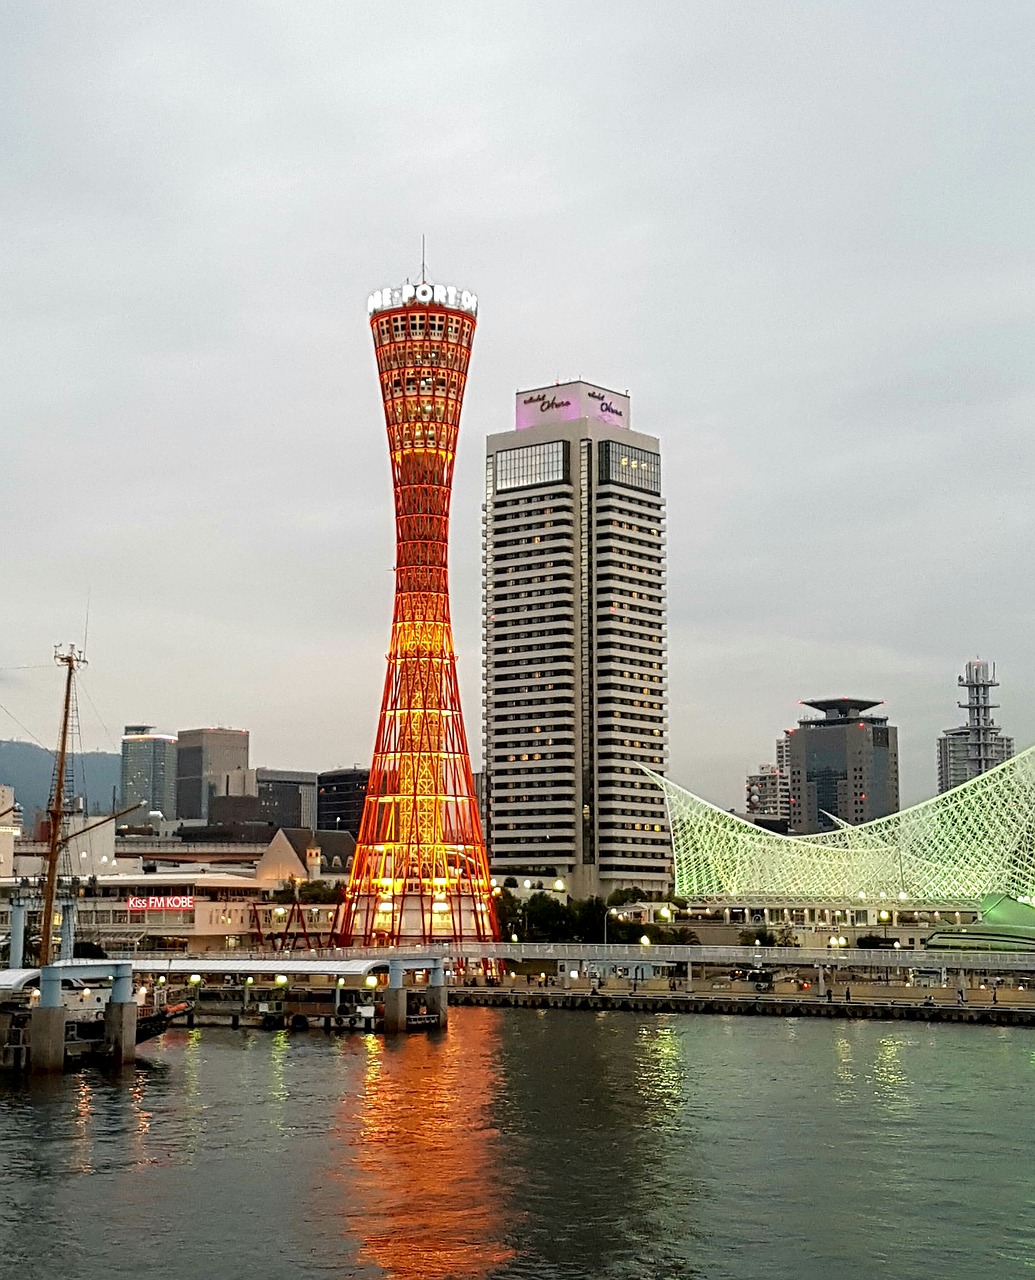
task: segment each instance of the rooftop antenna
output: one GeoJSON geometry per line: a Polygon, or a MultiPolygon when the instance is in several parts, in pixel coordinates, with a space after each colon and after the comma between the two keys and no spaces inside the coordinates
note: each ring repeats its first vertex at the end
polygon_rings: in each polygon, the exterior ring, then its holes
{"type": "Polygon", "coordinates": [[[84,659],[86,655],[90,615],[91,591],[88,589],[85,618],[83,643],[81,652],[84,659]]]}
{"type": "Polygon", "coordinates": [[[421,283],[427,283],[426,268],[426,238],[423,233],[421,237],[422,249],[421,283]]]}

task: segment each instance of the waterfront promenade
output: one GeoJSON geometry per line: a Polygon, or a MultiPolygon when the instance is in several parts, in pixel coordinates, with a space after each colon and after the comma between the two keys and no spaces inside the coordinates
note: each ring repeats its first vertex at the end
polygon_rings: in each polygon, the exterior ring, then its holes
{"type": "Polygon", "coordinates": [[[929,989],[864,983],[850,986],[851,998],[846,1000],[844,986],[830,990],[829,996],[789,989],[767,993],[718,988],[702,982],[697,989],[669,991],[664,983],[649,982],[640,984],[620,983],[596,990],[572,984],[567,988],[530,986],[514,982],[501,987],[452,987],[449,996],[450,1005],[569,1010],[783,1017],[820,1017],[851,1020],[899,1020],[1024,1027],[1035,1027],[1035,993],[1003,987],[997,990],[970,988],[961,1004],[954,988],[929,989]]]}
{"type": "Polygon", "coordinates": [[[323,1020],[329,1030],[348,996],[342,987],[369,986],[393,962],[413,969],[436,955],[447,969],[450,1005],[759,1016],[939,1021],[1035,1027],[1035,957],[1023,954],[852,950],[824,951],[799,948],[685,947],[534,943],[477,945],[468,956],[455,946],[409,953],[404,949],[359,949],[273,955],[210,953],[206,955],[133,957],[134,970],[144,978],[166,982],[167,998],[188,997],[195,1005],[192,1023],[241,1026],[261,1021],[259,1004],[275,999],[286,1020],[323,1020]],[[773,976],[771,986],[746,975],[762,966],[773,976]],[[325,1008],[332,984],[340,993],[325,1008]]]}

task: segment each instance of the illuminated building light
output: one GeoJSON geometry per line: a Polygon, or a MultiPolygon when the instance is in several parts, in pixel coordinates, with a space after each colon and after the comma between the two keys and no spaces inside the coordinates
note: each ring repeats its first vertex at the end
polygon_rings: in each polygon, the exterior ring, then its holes
{"type": "Polygon", "coordinates": [[[433,926],[433,918],[449,915],[451,935],[458,942],[493,940],[498,936],[489,883],[488,864],[462,716],[450,617],[447,562],[450,500],[460,417],[477,311],[477,296],[456,287],[425,283],[375,290],[368,305],[388,437],[396,516],[396,589],[386,679],[368,786],[347,892],[341,940],[346,943],[393,945],[443,940],[445,919],[433,926]],[[395,899],[386,905],[382,897],[389,888],[395,899]]]}
{"type": "Polygon", "coordinates": [[[665,793],[672,830],[676,894],[695,900],[720,898],[823,902],[873,897],[880,901],[978,904],[986,894],[1000,893],[1016,897],[1035,895],[1035,844],[1028,836],[1035,800],[1035,746],[955,788],[908,809],[857,826],[795,837],[774,834],[719,809],[655,773],[647,772],[665,793]]]}

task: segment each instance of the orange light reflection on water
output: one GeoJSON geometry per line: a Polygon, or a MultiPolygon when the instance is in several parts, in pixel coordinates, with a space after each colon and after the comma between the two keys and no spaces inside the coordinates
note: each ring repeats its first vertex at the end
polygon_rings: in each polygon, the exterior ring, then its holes
{"type": "Polygon", "coordinates": [[[499,1066],[499,1013],[485,1009],[480,1035],[463,1036],[412,1034],[388,1040],[368,1035],[365,1040],[367,1058],[362,1098],[344,1098],[338,1108],[337,1136],[351,1146],[351,1182],[347,1209],[349,1232],[359,1241],[359,1260],[378,1265],[392,1280],[478,1280],[510,1259],[514,1251],[504,1242],[509,1221],[504,1190],[497,1180],[496,1146],[501,1140],[493,1121],[499,1066]]]}

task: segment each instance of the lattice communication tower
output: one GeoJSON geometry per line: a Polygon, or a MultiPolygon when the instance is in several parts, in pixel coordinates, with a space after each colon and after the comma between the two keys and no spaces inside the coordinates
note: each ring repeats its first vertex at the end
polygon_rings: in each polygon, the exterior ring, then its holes
{"type": "Polygon", "coordinates": [[[477,313],[477,297],[462,289],[424,282],[376,291],[368,303],[388,435],[396,514],[396,589],[387,673],[372,766],[347,894],[343,941],[371,945],[489,940],[497,937],[484,838],[475,793],[460,700],[450,618],[447,563],[450,495],[460,416],[477,313]]]}

